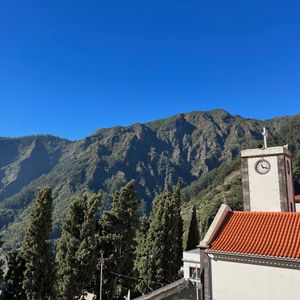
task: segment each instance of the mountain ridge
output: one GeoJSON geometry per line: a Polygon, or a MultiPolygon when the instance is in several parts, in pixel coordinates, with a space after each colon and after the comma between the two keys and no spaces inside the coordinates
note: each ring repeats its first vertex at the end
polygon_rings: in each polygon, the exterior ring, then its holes
{"type": "MultiPolygon", "coordinates": [[[[264,121],[234,116],[223,110],[203,111],[175,115],[169,118],[161,119],[145,123],[136,123],[129,126],[118,126],[100,129],[91,135],[80,140],[72,141],[48,135],[38,135],[18,139],[15,146],[15,152],[10,151],[10,157],[1,163],[4,141],[0,139],[0,224],[3,228],[3,232],[5,239],[12,234],[11,228],[24,226],[36,191],[46,185],[53,187],[54,207],[54,223],[58,227],[73,197],[84,192],[96,192],[100,189],[104,191],[104,198],[103,208],[108,207],[112,195],[123,183],[135,178],[138,192],[145,201],[145,208],[148,212],[151,208],[151,200],[166,187],[180,182],[182,187],[186,187],[198,178],[215,169],[223,163],[229,162],[237,158],[241,149],[248,147],[253,143],[261,141],[261,128],[267,126],[271,134],[276,133],[292,117],[281,117],[264,121]],[[24,165],[36,171],[29,174],[22,172],[24,165]],[[10,185],[10,193],[6,193],[10,185]]],[[[22,237],[21,232],[18,239],[22,237]]]]}

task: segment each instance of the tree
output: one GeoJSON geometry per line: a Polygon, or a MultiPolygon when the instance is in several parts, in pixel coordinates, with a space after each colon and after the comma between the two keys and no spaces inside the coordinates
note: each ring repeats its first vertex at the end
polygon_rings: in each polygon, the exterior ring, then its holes
{"type": "Polygon", "coordinates": [[[21,255],[25,261],[25,267],[26,269],[24,273],[23,287],[27,298],[31,300],[37,300],[54,299],[54,293],[53,285],[54,281],[54,260],[49,239],[52,228],[52,204],[51,189],[47,187],[38,193],[37,199],[32,208],[30,219],[27,227],[22,245],[21,255]]]}
{"type": "Polygon", "coordinates": [[[300,194],[300,148],[296,153],[294,157],[293,166],[293,174],[295,194],[300,194]]]}
{"type": "MultiPolygon", "coordinates": [[[[148,268],[147,263],[148,258],[146,253],[145,252],[147,240],[147,234],[149,227],[149,220],[145,215],[140,218],[139,224],[139,228],[137,232],[136,241],[137,245],[135,251],[135,259],[134,263],[135,273],[140,274],[145,274],[148,268]]],[[[147,290],[147,286],[145,286],[145,281],[141,280],[136,284],[136,289],[141,292],[147,290]]]]}
{"type": "Polygon", "coordinates": [[[5,262],[2,255],[3,255],[2,251],[3,241],[0,240],[0,284],[2,284],[4,277],[4,273],[3,269],[5,262]]]}
{"type": "Polygon", "coordinates": [[[83,289],[89,285],[95,270],[97,261],[96,248],[96,240],[95,236],[96,232],[96,215],[102,195],[93,194],[89,196],[85,195],[81,198],[76,198],[70,207],[69,212],[64,223],[61,237],[58,243],[56,260],[58,269],[57,274],[57,282],[58,298],[65,300],[73,300],[76,295],[80,295],[83,289]]]}
{"type": "Polygon", "coordinates": [[[180,196],[179,187],[177,186],[173,192],[166,190],[160,194],[154,199],[152,212],[150,218],[150,226],[148,231],[144,249],[137,258],[136,266],[138,266],[139,274],[141,281],[138,286],[141,293],[145,293],[158,288],[177,279],[179,270],[181,265],[182,247],[182,222],[180,214],[180,196]]]}
{"type": "Polygon", "coordinates": [[[281,145],[288,144],[290,149],[292,153],[293,161],[293,176],[295,192],[296,194],[300,193],[300,116],[296,115],[289,120],[285,125],[281,127],[279,131],[275,136],[275,143],[281,145]]]}
{"type": "Polygon", "coordinates": [[[174,245],[175,249],[174,250],[177,255],[174,266],[177,271],[179,270],[182,265],[183,242],[183,221],[181,215],[181,192],[179,182],[175,187],[172,194],[172,197],[174,209],[174,240],[177,243],[174,245]]]}
{"type": "Polygon", "coordinates": [[[21,256],[19,252],[15,251],[8,254],[8,263],[7,261],[8,270],[5,277],[5,280],[8,286],[8,290],[7,290],[5,299],[18,300],[26,300],[25,290],[23,288],[22,284],[24,279],[25,265],[25,261],[23,257],[21,256]]]}
{"type": "Polygon", "coordinates": [[[192,212],[188,230],[188,234],[187,239],[185,250],[187,251],[193,249],[198,245],[200,238],[200,237],[197,218],[196,213],[196,208],[194,205],[192,212]]]}
{"type": "Polygon", "coordinates": [[[104,212],[100,221],[99,232],[99,242],[98,246],[99,252],[103,252],[106,260],[105,264],[104,275],[105,280],[104,285],[107,292],[107,296],[111,299],[115,297],[120,297],[126,293],[128,289],[133,287],[133,281],[127,277],[115,275],[118,274],[125,275],[131,277],[134,273],[134,261],[135,239],[136,231],[138,223],[138,209],[140,205],[140,200],[136,192],[134,180],[132,180],[115,193],[112,204],[112,208],[108,211],[104,212]]]}

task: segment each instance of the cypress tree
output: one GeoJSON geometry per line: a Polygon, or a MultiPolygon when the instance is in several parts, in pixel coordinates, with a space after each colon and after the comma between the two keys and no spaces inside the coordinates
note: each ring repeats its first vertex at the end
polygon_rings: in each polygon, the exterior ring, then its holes
{"type": "Polygon", "coordinates": [[[169,267],[169,255],[168,248],[170,247],[168,235],[169,231],[168,224],[169,222],[168,217],[170,212],[169,209],[169,192],[165,191],[157,196],[154,201],[153,210],[151,214],[149,231],[148,231],[145,257],[147,266],[146,273],[139,276],[145,279],[148,290],[143,292],[147,292],[150,290],[156,289],[169,282],[168,277],[167,271],[169,267]]]}
{"type": "Polygon", "coordinates": [[[196,248],[199,242],[200,238],[200,237],[197,218],[196,213],[196,207],[194,206],[193,208],[191,217],[188,230],[188,235],[185,250],[187,251],[196,248]]]}
{"type": "Polygon", "coordinates": [[[175,259],[175,263],[174,266],[177,271],[181,268],[182,264],[183,244],[183,221],[181,215],[181,192],[179,182],[175,187],[173,191],[172,197],[174,202],[173,204],[174,206],[174,241],[176,244],[174,245],[175,249],[174,250],[177,255],[175,259]]]}
{"type": "Polygon", "coordinates": [[[52,204],[51,189],[47,187],[38,193],[37,199],[32,208],[31,214],[28,226],[27,226],[21,249],[21,254],[25,262],[25,268],[23,286],[27,298],[31,300],[37,300],[54,299],[54,293],[53,285],[54,279],[54,260],[49,239],[52,228],[52,204]]]}
{"type": "Polygon", "coordinates": [[[71,205],[67,216],[63,226],[61,238],[59,239],[56,258],[58,270],[57,271],[57,289],[59,299],[68,300],[74,299],[74,297],[80,295],[83,289],[89,285],[95,270],[97,261],[96,246],[96,240],[95,236],[96,232],[96,214],[102,196],[94,194],[89,196],[85,195],[81,198],[76,198],[71,205]]]}
{"type": "Polygon", "coordinates": [[[24,278],[25,266],[25,261],[19,252],[15,251],[8,254],[8,260],[7,262],[8,270],[5,277],[5,280],[8,286],[8,290],[7,290],[5,299],[18,300],[26,300],[26,296],[22,284],[24,278]]]}
{"type": "Polygon", "coordinates": [[[179,270],[181,265],[182,245],[182,222],[180,214],[180,196],[179,189],[177,186],[173,192],[166,190],[157,196],[153,202],[153,207],[150,218],[150,226],[148,231],[144,249],[137,258],[136,266],[137,264],[141,281],[138,286],[140,292],[145,293],[158,288],[177,279],[179,270]]]}
{"type": "Polygon", "coordinates": [[[172,281],[170,277],[171,273],[170,271],[174,269],[173,265],[174,263],[174,254],[173,250],[174,246],[173,241],[171,241],[171,236],[174,236],[174,229],[172,222],[173,212],[171,204],[171,195],[169,191],[164,191],[157,199],[155,203],[157,207],[150,224],[149,233],[147,237],[147,245],[149,248],[148,252],[151,254],[150,267],[148,271],[148,277],[149,281],[148,284],[151,289],[156,289],[172,281]]]}
{"type": "Polygon", "coordinates": [[[0,255],[0,284],[2,284],[4,277],[3,267],[5,263],[4,259],[2,257],[2,253],[3,255],[2,251],[3,241],[0,240],[0,250],[1,248],[0,255]]]}
{"type": "MultiPolygon", "coordinates": [[[[139,229],[137,233],[136,241],[137,245],[135,252],[135,257],[134,266],[137,276],[139,276],[139,274],[145,274],[147,271],[148,266],[147,265],[147,260],[148,258],[146,253],[145,252],[147,240],[147,234],[149,227],[149,221],[148,219],[145,215],[140,218],[139,225],[139,229]]],[[[143,292],[147,290],[147,285],[145,285],[145,281],[141,280],[137,283],[136,288],[138,291],[143,292]]]]}
{"type": "Polygon", "coordinates": [[[135,239],[136,231],[138,223],[138,209],[140,205],[140,200],[137,195],[134,181],[132,180],[115,193],[112,204],[112,208],[108,211],[103,213],[100,223],[99,243],[98,247],[99,251],[103,252],[106,259],[104,273],[104,288],[107,293],[107,297],[111,299],[115,297],[119,297],[124,296],[128,289],[132,289],[135,283],[130,279],[116,274],[119,274],[129,276],[134,276],[134,261],[135,239]]]}
{"type": "Polygon", "coordinates": [[[294,157],[293,168],[293,176],[294,184],[295,194],[300,194],[300,148],[296,153],[294,157]]]}

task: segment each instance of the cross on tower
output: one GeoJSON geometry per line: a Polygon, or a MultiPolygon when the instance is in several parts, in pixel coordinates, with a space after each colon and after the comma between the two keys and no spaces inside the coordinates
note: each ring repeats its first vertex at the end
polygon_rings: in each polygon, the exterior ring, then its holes
{"type": "Polygon", "coordinates": [[[264,138],[264,149],[267,148],[267,138],[268,134],[266,129],[264,126],[262,134],[264,138]]]}

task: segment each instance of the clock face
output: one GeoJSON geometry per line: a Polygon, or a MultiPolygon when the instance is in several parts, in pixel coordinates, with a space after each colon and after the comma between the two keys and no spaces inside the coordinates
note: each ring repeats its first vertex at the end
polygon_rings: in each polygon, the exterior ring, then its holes
{"type": "Polygon", "coordinates": [[[255,168],[256,172],[260,174],[265,174],[269,172],[270,171],[270,167],[271,167],[269,162],[267,160],[263,159],[261,160],[260,160],[256,163],[255,168]]]}

